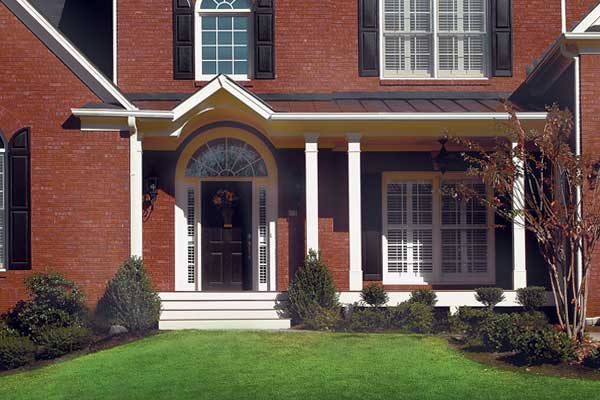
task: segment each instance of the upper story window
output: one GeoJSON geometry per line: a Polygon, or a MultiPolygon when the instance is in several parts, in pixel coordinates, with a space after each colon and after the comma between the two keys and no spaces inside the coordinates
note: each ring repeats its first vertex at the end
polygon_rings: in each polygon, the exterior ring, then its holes
{"type": "Polygon", "coordinates": [[[250,0],[201,0],[197,15],[197,42],[196,46],[197,64],[197,73],[201,80],[207,80],[219,74],[226,74],[235,79],[243,80],[249,78],[251,74],[251,67],[249,45],[252,33],[251,25],[252,5],[250,0]]]}
{"type": "Polygon", "coordinates": [[[489,43],[488,35],[487,0],[383,0],[382,14],[381,45],[383,77],[399,79],[408,78],[485,78],[488,74],[489,43]]]}

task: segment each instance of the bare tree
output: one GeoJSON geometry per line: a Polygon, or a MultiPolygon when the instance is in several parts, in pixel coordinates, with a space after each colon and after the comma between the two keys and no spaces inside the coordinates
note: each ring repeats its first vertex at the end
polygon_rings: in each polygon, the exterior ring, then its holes
{"type": "MultiPolygon", "coordinates": [[[[584,332],[588,291],[588,282],[595,246],[600,235],[600,181],[598,156],[576,154],[571,143],[574,127],[572,115],[568,110],[561,110],[555,105],[548,108],[548,115],[543,130],[527,130],[523,128],[513,108],[507,104],[511,119],[506,127],[507,139],[498,139],[492,149],[486,148],[474,141],[462,138],[453,139],[468,149],[462,156],[470,165],[468,174],[479,178],[492,187],[495,193],[491,199],[479,199],[486,205],[493,208],[498,215],[522,225],[535,235],[548,270],[558,318],[561,327],[570,337],[582,341],[584,332]],[[509,202],[513,195],[521,202],[513,207],[509,202]]],[[[476,196],[468,187],[461,187],[456,195],[476,196]]]]}

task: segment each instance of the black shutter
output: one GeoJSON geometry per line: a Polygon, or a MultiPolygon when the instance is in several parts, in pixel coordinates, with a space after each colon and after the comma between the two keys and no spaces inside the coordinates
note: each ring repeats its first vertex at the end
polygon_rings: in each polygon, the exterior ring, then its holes
{"type": "Polygon", "coordinates": [[[255,42],[254,79],[275,79],[275,62],[274,39],[274,0],[256,0],[255,17],[255,42]]]}
{"type": "Polygon", "coordinates": [[[512,33],[512,13],[511,0],[491,0],[491,21],[492,59],[492,75],[498,77],[511,77],[513,68],[512,33]]]}
{"type": "Polygon", "coordinates": [[[24,128],[15,133],[9,143],[8,150],[8,229],[8,269],[21,270],[31,269],[31,238],[30,217],[31,213],[30,194],[30,161],[29,128],[24,128]]]}
{"type": "Polygon", "coordinates": [[[359,75],[364,77],[371,76],[379,76],[379,27],[378,6],[379,0],[359,0],[359,58],[359,75]]]}
{"type": "Polygon", "coordinates": [[[174,79],[194,79],[194,29],[193,6],[192,0],[173,0],[173,30],[174,36],[173,40],[174,74],[174,79]]]}

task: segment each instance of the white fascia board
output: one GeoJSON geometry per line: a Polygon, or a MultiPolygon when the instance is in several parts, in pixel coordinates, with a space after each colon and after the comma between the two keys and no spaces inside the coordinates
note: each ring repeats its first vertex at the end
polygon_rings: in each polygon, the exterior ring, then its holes
{"type": "Polygon", "coordinates": [[[224,75],[219,75],[200,90],[173,109],[173,119],[177,120],[189,112],[195,107],[212,96],[218,91],[222,89],[226,91],[251,109],[265,119],[269,119],[273,113],[272,109],[265,105],[262,101],[241,88],[224,75]]]}
{"type": "Polygon", "coordinates": [[[598,5],[571,31],[574,33],[579,33],[586,32],[600,17],[600,5],[598,5]]]}
{"type": "Polygon", "coordinates": [[[596,40],[600,39],[600,32],[582,32],[580,33],[570,32],[564,34],[564,38],[567,40],[596,40]]]}
{"type": "MultiPolygon", "coordinates": [[[[292,113],[276,113],[272,115],[270,119],[274,121],[447,121],[451,120],[464,121],[508,120],[511,118],[510,114],[502,112],[478,113],[474,112],[470,113],[429,113],[425,112],[419,113],[292,113]]],[[[547,112],[519,112],[516,116],[522,120],[545,120],[547,116],[547,112]]]]}
{"type": "Polygon", "coordinates": [[[40,25],[44,29],[92,75],[114,98],[118,100],[121,105],[128,110],[136,110],[137,108],[130,102],[126,98],[102,73],[98,71],[96,67],[56,29],[26,0],[16,0],[26,12],[30,14],[40,25]]]}
{"type": "Polygon", "coordinates": [[[173,111],[149,110],[127,110],[105,109],[72,108],[71,111],[74,116],[81,117],[129,117],[173,120],[173,111]]]}

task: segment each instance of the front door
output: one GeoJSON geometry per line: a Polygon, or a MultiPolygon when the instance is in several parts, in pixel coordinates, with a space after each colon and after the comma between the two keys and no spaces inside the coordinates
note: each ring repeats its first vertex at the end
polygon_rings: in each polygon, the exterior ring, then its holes
{"type": "Polygon", "coordinates": [[[251,272],[252,266],[252,182],[202,182],[202,191],[202,290],[209,291],[234,291],[251,290],[252,286],[251,272]],[[229,203],[228,195],[233,197],[233,204],[229,203]]]}

